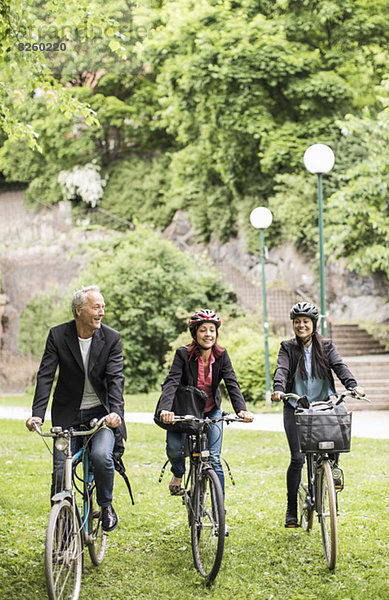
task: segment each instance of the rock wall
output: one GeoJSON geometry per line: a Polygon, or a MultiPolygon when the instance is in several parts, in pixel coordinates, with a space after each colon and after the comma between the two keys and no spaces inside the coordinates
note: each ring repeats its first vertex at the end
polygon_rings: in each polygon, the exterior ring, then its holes
{"type": "MultiPolygon", "coordinates": [[[[330,320],[337,322],[357,322],[363,320],[372,320],[378,323],[389,323],[389,292],[387,283],[383,276],[375,275],[361,277],[346,268],[346,261],[342,259],[335,262],[326,262],[326,292],[327,310],[330,320]]],[[[182,249],[198,252],[207,252],[217,268],[225,273],[229,264],[245,276],[249,294],[258,298],[258,291],[253,291],[253,286],[257,288],[261,281],[261,265],[259,257],[246,252],[246,242],[243,235],[239,235],[223,245],[213,239],[207,247],[195,243],[193,229],[185,212],[178,211],[169,227],[165,230],[164,235],[182,249]]],[[[318,275],[318,265],[308,261],[296,252],[292,246],[287,245],[271,249],[268,253],[265,270],[267,287],[295,293],[320,305],[320,287],[318,275]]]]}
{"type": "Polygon", "coordinates": [[[71,206],[69,202],[62,202],[53,207],[44,207],[37,211],[27,209],[24,205],[24,192],[0,192],[0,292],[0,316],[1,320],[0,337],[0,389],[10,389],[15,392],[15,386],[11,381],[19,370],[18,381],[30,380],[34,362],[28,359],[25,368],[28,372],[23,379],[23,358],[18,355],[19,317],[24,308],[37,292],[49,292],[55,287],[65,289],[80,270],[86,263],[85,244],[102,237],[105,233],[97,231],[85,231],[72,227],[71,206]]]}

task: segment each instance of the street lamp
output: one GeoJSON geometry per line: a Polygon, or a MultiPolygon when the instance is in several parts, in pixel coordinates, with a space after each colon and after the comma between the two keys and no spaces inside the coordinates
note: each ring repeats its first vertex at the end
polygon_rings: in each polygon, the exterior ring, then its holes
{"type": "Polygon", "coordinates": [[[304,162],[305,166],[309,172],[318,176],[318,198],[319,220],[319,243],[320,265],[320,284],[321,306],[321,332],[323,336],[327,335],[326,295],[325,284],[324,238],[323,223],[323,202],[322,179],[323,174],[329,173],[333,167],[335,161],[335,157],[331,148],[324,144],[313,144],[305,151],[304,158],[304,162]]]}
{"type": "Polygon", "coordinates": [[[272,223],[272,215],[271,211],[264,207],[257,207],[250,213],[250,221],[253,226],[260,231],[260,246],[261,254],[262,276],[263,309],[264,329],[265,368],[265,405],[271,405],[271,386],[270,375],[269,358],[268,335],[269,326],[267,314],[266,286],[265,271],[265,255],[264,232],[272,223]]]}

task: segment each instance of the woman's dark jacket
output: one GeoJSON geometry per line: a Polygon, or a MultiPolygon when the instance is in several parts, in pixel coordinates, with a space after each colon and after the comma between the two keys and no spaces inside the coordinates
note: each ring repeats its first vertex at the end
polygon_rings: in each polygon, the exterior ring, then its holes
{"type": "MultiPolygon", "coordinates": [[[[295,338],[281,342],[277,364],[273,380],[273,390],[288,393],[292,392],[293,386],[299,363],[299,360],[302,355],[302,351],[295,338]]],[[[357,386],[357,382],[349,369],[340,356],[331,339],[322,338],[321,342],[324,346],[325,353],[327,357],[329,368],[326,375],[329,381],[331,390],[335,391],[335,385],[332,371],[335,373],[345,388],[352,389],[357,386]]]]}
{"type": "MultiPolygon", "coordinates": [[[[189,361],[189,356],[187,347],[179,347],[176,352],[174,359],[168,375],[162,385],[162,393],[158,405],[158,414],[163,410],[171,411],[176,391],[179,385],[187,386],[188,385],[197,387],[198,379],[198,360],[193,359],[189,361]]],[[[221,403],[221,395],[219,387],[220,382],[223,378],[233,406],[236,413],[242,410],[247,410],[245,402],[229,357],[225,349],[223,353],[219,358],[215,357],[215,361],[212,365],[212,391],[216,406],[219,408],[221,403]]]]}

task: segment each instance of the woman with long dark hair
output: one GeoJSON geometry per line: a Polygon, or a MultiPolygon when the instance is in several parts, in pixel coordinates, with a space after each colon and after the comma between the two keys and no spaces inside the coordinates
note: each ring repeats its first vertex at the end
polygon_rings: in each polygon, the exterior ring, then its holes
{"type": "MultiPolygon", "coordinates": [[[[282,399],[283,394],[294,393],[300,396],[306,395],[310,403],[325,400],[329,393],[335,392],[334,372],[346,389],[355,389],[357,394],[363,396],[364,392],[363,388],[358,386],[356,379],[342,359],[331,340],[321,337],[317,330],[317,324],[319,316],[318,309],[312,304],[308,302],[299,302],[293,306],[290,312],[295,338],[281,342],[276,369],[274,375],[272,401],[278,401],[282,399]]],[[[286,477],[287,483],[287,506],[285,527],[290,528],[298,527],[297,512],[297,495],[301,477],[301,472],[304,462],[304,454],[300,453],[294,412],[296,404],[295,400],[289,399],[284,405],[284,426],[290,449],[291,458],[286,477]]]]}
{"type": "MultiPolygon", "coordinates": [[[[221,396],[219,385],[223,378],[234,409],[239,416],[248,422],[253,420],[253,415],[248,411],[229,357],[226,349],[217,344],[218,330],[221,324],[220,318],[213,310],[203,309],[191,315],[188,325],[192,338],[191,344],[178,348],[168,375],[162,385],[162,394],[159,400],[156,415],[164,424],[173,423],[175,415],[172,408],[177,389],[180,385],[197,387],[206,393],[207,399],[204,410],[204,415],[213,418],[221,417],[221,396]]],[[[181,487],[182,478],[185,471],[184,443],[186,434],[167,430],[166,447],[167,455],[171,463],[171,469],[173,477],[169,485],[171,495],[182,495],[183,491],[181,487]]],[[[220,458],[222,439],[222,421],[209,426],[208,433],[208,439],[211,463],[220,480],[224,493],[224,476],[220,458]]]]}

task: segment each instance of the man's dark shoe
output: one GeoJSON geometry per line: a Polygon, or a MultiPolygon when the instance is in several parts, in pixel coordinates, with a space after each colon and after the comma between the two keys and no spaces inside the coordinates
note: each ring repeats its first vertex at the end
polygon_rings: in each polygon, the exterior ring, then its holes
{"type": "Polygon", "coordinates": [[[111,504],[107,506],[102,508],[102,527],[105,532],[109,532],[114,530],[118,526],[119,519],[114,510],[111,504]]]}
{"type": "Polygon", "coordinates": [[[177,485],[172,483],[175,478],[173,477],[170,483],[169,484],[169,490],[171,494],[171,495],[178,496],[183,496],[184,494],[184,490],[181,486],[181,484],[177,485]]]}

